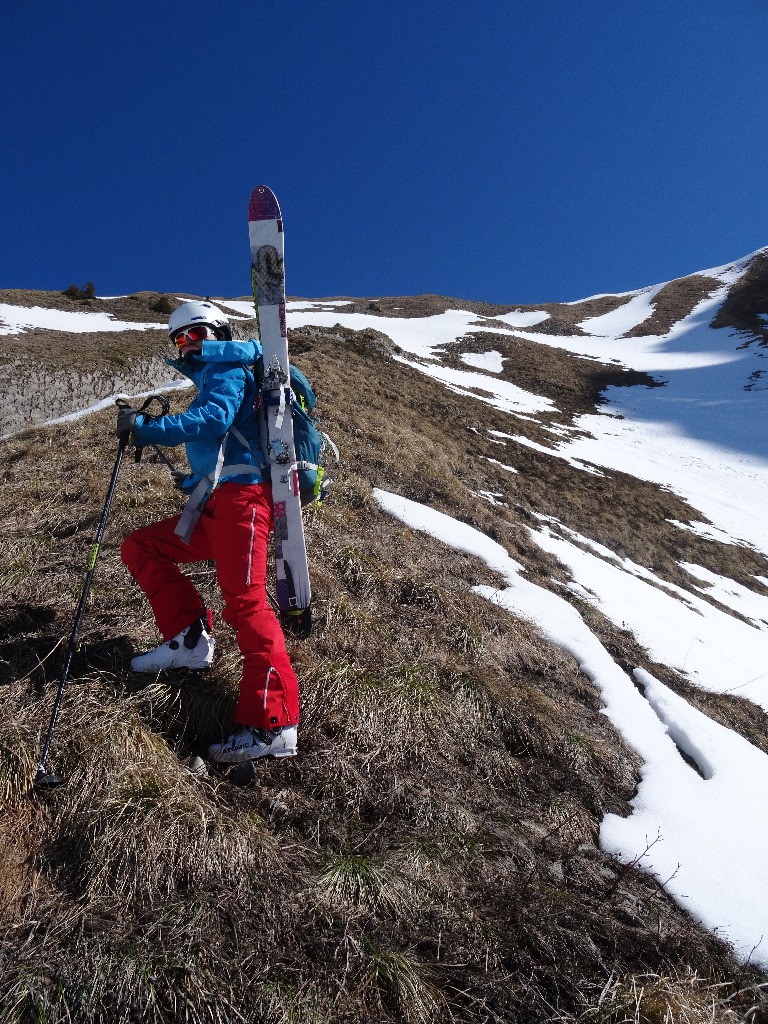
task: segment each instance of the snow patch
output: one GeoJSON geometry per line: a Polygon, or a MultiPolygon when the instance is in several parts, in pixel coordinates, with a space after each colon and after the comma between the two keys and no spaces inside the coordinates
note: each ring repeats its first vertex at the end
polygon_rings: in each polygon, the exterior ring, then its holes
{"type": "Polygon", "coordinates": [[[490,457],[482,456],[483,460],[497,466],[503,470],[509,473],[514,474],[519,474],[519,471],[515,468],[511,466],[501,463],[500,461],[490,457]]]}
{"type": "Polygon", "coordinates": [[[680,566],[693,576],[703,582],[706,586],[695,588],[702,593],[726,607],[749,619],[758,628],[768,628],[768,597],[696,564],[681,562],[680,566]]]}
{"type": "Polygon", "coordinates": [[[662,284],[649,289],[644,290],[616,309],[603,315],[586,319],[577,325],[589,335],[618,337],[630,331],[647,320],[654,312],[654,300],[658,294],[666,285],[662,284]]]}
{"type": "Polygon", "coordinates": [[[461,355],[461,359],[466,364],[482,370],[497,374],[503,372],[503,358],[501,352],[495,351],[480,353],[465,353],[461,355]]]}
{"type": "Polygon", "coordinates": [[[589,474],[600,477],[606,476],[599,469],[581,460],[575,458],[569,455],[560,448],[549,448],[520,435],[509,435],[510,439],[521,445],[539,452],[543,454],[556,457],[563,460],[573,467],[589,474]]]}
{"type": "Polygon", "coordinates": [[[556,411],[556,406],[549,399],[527,392],[513,383],[476,372],[454,369],[438,363],[420,362],[396,356],[395,359],[444,384],[452,391],[463,396],[479,400],[503,412],[512,413],[538,413],[546,411],[556,411]]]}
{"type": "Polygon", "coordinates": [[[503,500],[498,500],[505,498],[502,492],[485,491],[471,492],[476,496],[489,503],[497,507],[504,507],[507,503],[503,500]]]}
{"type": "Polygon", "coordinates": [[[115,393],[84,409],[45,421],[38,425],[46,426],[75,421],[96,412],[115,405],[115,401],[120,398],[125,399],[132,403],[137,400],[168,391],[173,391],[187,389],[194,386],[190,380],[173,381],[156,387],[149,391],[128,395],[123,392],[115,393]]]}
{"type": "Polygon", "coordinates": [[[517,310],[491,318],[506,323],[512,326],[521,328],[535,326],[545,321],[551,317],[550,313],[542,311],[528,311],[517,310]]]}
{"type": "Polygon", "coordinates": [[[666,521],[684,531],[690,532],[709,540],[733,546],[736,542],[730,535],[723,531],[719,530],[707,523],[699,522],[684,523],[676,520],[671,519],[666,521]]]}
{"type": "Polygon", "coordinates": [[[149,330],[166,330],[166,323],[141,323],[116,320],[112,314],[103,312],[67,311],[37,307],[24,307],[0,303],[0,335],[9,335],[18,334],[30,329],[44,329],[76,334],[82,333],[138,331],[149,330]]]}

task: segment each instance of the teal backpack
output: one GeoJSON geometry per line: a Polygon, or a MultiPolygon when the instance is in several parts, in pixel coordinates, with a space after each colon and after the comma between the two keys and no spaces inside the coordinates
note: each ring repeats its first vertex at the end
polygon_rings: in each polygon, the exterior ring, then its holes
{"type": "MultiPolygon", "coordinates": [[[[330,453],[339,462],[339,451],[329,436],[319,429],[312,414],[317,401],[315,393],[305,374],[294,365],[290,365],[290,381],[293,398],[292,413],[296,462],[299,480],[300,497],[302,506],[323,501],[332,482],[332,478],[327,473],[326,468],[330,453]]],[[[263,376],[263,361],[260,357],[254,365],[253,371],[257,389],[257,402],[260,401],[263,376]]]]}

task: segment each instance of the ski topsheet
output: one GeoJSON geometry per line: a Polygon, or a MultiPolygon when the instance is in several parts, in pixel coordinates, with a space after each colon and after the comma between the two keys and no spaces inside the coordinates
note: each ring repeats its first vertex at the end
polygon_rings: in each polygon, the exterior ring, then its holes
{"type": "Polygon", "coordinates": [[[289,625],[292,617],[296,617],[300,633],[309,633],[311,594],[294,443],[286,321],[283,223],[278,201],[269,187],[259,186],[252,192],[249,208],[249,230],[252,266],[252,285],[264,362],[262,400],[266,422],[266,448],[270,463],[275,527],[274,535],[277,600],[284,621],[289,625]]]}

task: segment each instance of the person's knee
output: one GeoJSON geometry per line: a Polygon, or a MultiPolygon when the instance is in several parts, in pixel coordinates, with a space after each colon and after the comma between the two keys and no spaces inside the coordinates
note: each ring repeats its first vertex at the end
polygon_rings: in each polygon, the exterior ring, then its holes
{"type": "Polygon", "coordinates": [[[122,543],[120,551],[122,563],[131,571],[142,563],[146,558],[146,554],[144,546],[141,542],[139,535],[140,531],[135,531],[127,536],[122,543]]]}

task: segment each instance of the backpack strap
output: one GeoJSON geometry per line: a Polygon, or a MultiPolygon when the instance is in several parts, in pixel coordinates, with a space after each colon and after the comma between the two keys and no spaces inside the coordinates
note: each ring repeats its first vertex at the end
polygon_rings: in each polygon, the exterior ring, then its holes
{"type": "Polygon", "coordinates": [[[191,493],[184,507],[174,532],[183,542],[188,544],[209,493],[215,489],[223,478],[239,475],[252,474],[254,470],[253,464],[232,464],[224,466],[226,446],[230,435],[234,436],[255,458],[260,469],[264,469],[267,464],[261,451],[253,447],[239,430],[232,425],[224,436],[220,447],[214,472],[202,478],[191,493]]]}
{"type": "MultiPolygon", "coordinates": [[[[227,444],[229,437],[229,430],[222,439],[213,473],[202,477],[190,495],[183,509],[174,532],[184,543],[189,544],[192,533],[202,512],[203,506],[208,495],[218,484],[222,471],[227,444]]],[[[251,472],[253,467],[248,467],[251,472]]]]}
{"type": "Polygon", "coordinates": [[[324,440],[328,445],[331,449],[335,457],[335,460],[338,464],[340,461],[340,456],[338,448],[329,436],[325,432],[320,431],[321,434],[324,440]]]}

